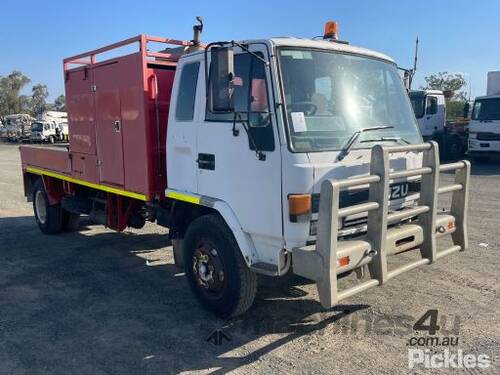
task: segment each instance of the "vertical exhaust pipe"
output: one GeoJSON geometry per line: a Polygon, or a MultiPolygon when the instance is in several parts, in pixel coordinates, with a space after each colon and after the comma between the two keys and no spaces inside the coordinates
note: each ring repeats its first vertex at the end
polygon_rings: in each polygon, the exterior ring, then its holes
{"type": "Polygon", "coordinates": [[[201,16],[197,16],[196,19],[199,23],[193,26],[193,35],[192,44],[189,48],[189,52],[193,52],[202,50],[204,49],[201,45],[201,34],[203,30],[203,20],[201,16]]]}

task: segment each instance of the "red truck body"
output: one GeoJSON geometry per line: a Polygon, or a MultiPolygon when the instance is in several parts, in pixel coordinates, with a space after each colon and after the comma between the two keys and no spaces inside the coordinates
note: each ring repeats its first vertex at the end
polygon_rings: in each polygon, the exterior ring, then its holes
{"type": "Polygon", "coordinates": [[[69,148],[21,146],[23,171],[41,175],[47,180],[53,177],[71,184],[81,185],[148,202],[164,198],[166,186],[166,131],[170,100],[176,66],[180,55],[166,52],[149,52],[147,43],[161,43],[184,47],[189,46],[191,42],[141,35],[92,51],[64,59],[64,76],[69,125],[69,148]],[[97,56],[106,53],[116,53],[120,47],[130,49],[131,45],[138,47],[137,51],[97,62],[97,56]]]}

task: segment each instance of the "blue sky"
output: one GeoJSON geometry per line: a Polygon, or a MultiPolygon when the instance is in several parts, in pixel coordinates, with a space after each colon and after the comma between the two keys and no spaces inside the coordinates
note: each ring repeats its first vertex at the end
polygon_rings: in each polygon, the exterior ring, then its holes
{"type": "Polygon", "coordinates": [[[340,28],[340,38],[354,44],[384,52],[394,58],[400,66],[411,67],[415,39],[418,34],[420,41],[420,56],[415,88],[422,84],[424,76],[439,71],[462,72],[472,85],[472,97],[486,92],[486,71],[500,69],[499,18],[500,0],[485,0],[474,2],[458,0],[421,0],[415,1],[391,0],[363,1],[359,0],[299,1],[267,0],[239,1],[136,1],[58,1],[6,0],[0,6],[1,21],[0,34],[0,75],[5,75],[14,70],[20,70],[32,79],[32,84],[43,83],[48,85],[51,100],[63,92],[62,58],[69,56],[142,33],[188,40],[192,37],[191,27],[196,15],[203,15],[205,22],[203,41],[258,38],[277,36],[311,37],[322,34],[324,22],[330,19],[338,21],[340,28]]]}

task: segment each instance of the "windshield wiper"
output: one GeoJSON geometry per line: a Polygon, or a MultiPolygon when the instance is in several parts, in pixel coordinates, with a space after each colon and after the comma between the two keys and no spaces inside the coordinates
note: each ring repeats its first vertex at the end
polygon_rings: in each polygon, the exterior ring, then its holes
{"type": "Polygon", "coordinates": [[[369,131],[377,130],[394,128],[394,126],[389,126],[385,125],[387,126],[376,126],[372,127],[362,128],[354,132],[342,148],[336,159],[337,161],[341,161],[342,160],[347,156],[354,145],[356,141],[362,133],[369,131]]]}
{"type": "Polygon", "coordinates": [[[373,138],[360,141],[360,143],[379,142],[383,142],[387,141],[396,142],[407,144],[411,144],[411,142],[401,137],[382,137],[378,138],[373,138]]]}

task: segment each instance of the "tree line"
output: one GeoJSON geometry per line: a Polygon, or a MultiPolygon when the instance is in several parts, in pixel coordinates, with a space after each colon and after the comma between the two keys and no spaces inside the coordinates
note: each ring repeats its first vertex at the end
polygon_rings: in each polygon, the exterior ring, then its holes
{"type": "Polygon", "coordinates": [[[49,94],[47,86],[43,84],[36,84],[32,86],[30,95],[21,94],[24,88],[31,83],[31,79],[19,71],[12,71],[8,76],[0,76],[0,118],[10,114],[25,113],[35,117],[48,110],[62,111],[66,111],[65,96],[63,95],[58,96],[53,103],[47,101],[49,94]]]}

